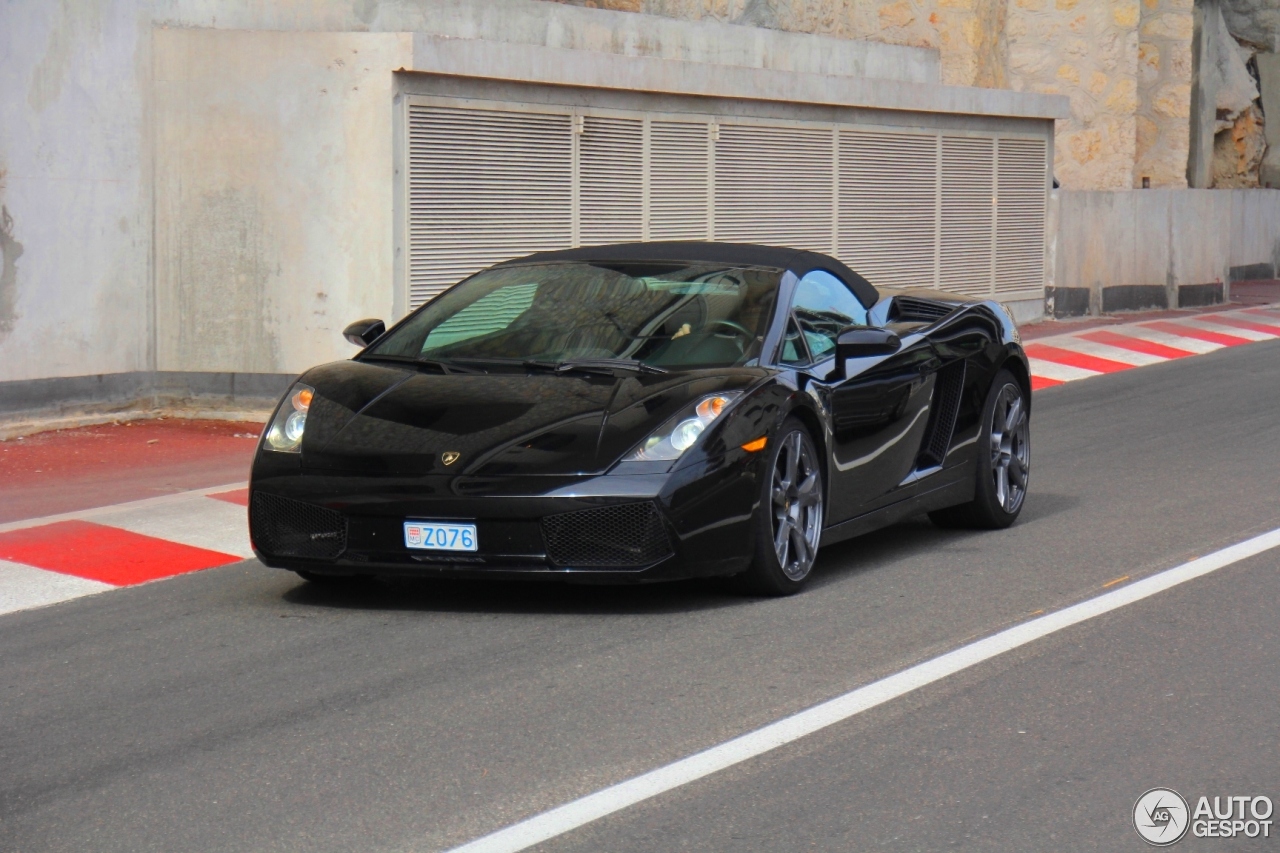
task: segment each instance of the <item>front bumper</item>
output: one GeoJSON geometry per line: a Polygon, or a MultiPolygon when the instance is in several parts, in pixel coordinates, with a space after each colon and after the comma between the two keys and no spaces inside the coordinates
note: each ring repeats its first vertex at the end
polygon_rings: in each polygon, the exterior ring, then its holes
{"type": "Polygon", "coordinates": [[[535,477],[507,480],[436,476],[360,476],[303,469],[260,457],[251,480],[250,531],[256,555],[267,566],[325,574],[368,574],[428,577],[521,578],[603,583],[627,583],[732,574],[743,570],[750,561],[754,512],[760,491],[753,459],[744,457],[669,473],[578,477],[535,477]],[[479,549],[475,552],[423,551],[404,546],[403,522],[415,520],[475,523],[479,549]]]}

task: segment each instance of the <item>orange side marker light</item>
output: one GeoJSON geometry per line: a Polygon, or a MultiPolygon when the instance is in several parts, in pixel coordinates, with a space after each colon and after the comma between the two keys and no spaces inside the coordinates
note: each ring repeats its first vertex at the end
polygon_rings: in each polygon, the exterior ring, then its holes
{"type": "Polygon", "coordinates": [[[767,436],[764,436],[742,445],[741,448],[748,452],[755,452],[765,449],[767,442],[767,436]]]}

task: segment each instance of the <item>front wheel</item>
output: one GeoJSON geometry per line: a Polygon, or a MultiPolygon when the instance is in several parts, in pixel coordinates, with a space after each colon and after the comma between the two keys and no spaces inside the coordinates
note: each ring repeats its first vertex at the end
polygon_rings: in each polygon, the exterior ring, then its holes
{"type": "Polygon", "coordinates": [[[822,534],[824,485],[819,457],[807,430],[796,420],[788,419],[770,443],[766,452],[770,454],[766,468],[756,520],[755,551],[751,565],[739,578],[742,586],[751,593],[777,596],[794,594],[802,588],[813,568],[822,534]]]}
{"type": "Polygon", "coordinates": [[[1030,460],[1029,415],[1026,395],[1021,384],[1007,370],[1001,370],[997,375],[984,406],[979,442],[974,500],[969,503],[929,513],[930,517],[939,526],[996,529],[1008,527],[1016,520],[1024,504],[1029,480],[1030,460]]]}

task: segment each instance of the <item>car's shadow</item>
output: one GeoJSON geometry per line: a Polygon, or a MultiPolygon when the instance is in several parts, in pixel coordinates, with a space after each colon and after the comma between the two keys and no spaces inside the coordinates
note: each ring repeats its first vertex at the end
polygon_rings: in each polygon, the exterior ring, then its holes
{"type": "MultiPolygon", "coordinates": [[[[618,615],[693,612],[781,601],[739,593],[728,579],[703,579],[645,584],[593,585],[546,581],[384,578],[334,584],[301,581],[281,596],[294,605],[351,610],[534,614],[618,615]]],[[[898,560],[943,548],[966,548],[966,540],[1001,533],[938,528],[923,515],[822,549],[808,590],[813,591],[872,570],[890,560],[898,560]]],[[[1038,524],[1081,503],[1079,497],[1033,492],[1017,526],[1038,524]]]]}

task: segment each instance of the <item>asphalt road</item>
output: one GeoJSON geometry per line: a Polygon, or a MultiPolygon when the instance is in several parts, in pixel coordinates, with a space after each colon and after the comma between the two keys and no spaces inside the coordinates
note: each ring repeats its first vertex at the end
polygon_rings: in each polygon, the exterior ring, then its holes
{"type": "MultiPolygon", "coordinates": [[[[1110,580],[1143,577],[1280,525],[1279,340],[1075,383],[1037,394],[1033,416],[1033,480],[1023,519],[1008,532],[956,533],[915,521],[828,549],[807,592],[784,600],[741,600],[708,583],[626,588],[421,583],[382,584],[355,595],[328,593],[251,562],[0,618],[0,851],[429,851],[445,849],[712,745],[1031,617],[1099,594],[1110,580]]],[[[777,750],[547,842],[544,851],[1146,850],[1128,822],[1133,802],[1147,788],[1166,784],[1188,795],[1280,795],[1278,551],[1272,551],[1048,637],[777,750]]],[[[1178,849],[1261,850],[1278,840],[1187,840],[1178,849]]]]}

